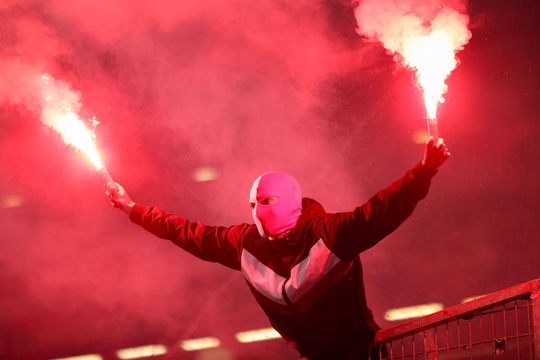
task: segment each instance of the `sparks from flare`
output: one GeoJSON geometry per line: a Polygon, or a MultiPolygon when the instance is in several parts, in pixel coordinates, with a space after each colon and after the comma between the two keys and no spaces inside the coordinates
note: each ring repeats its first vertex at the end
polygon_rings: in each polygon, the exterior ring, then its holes
{"type": "Polygon", "coordinates": [[[53,79],[46,75],[41,75],[42,93],[42,109],[41,116],[45,124],[60,134],[63,141],[83,153],[91,162],[97,170],[103,170],[104,166],[94,141],[95,137],[94,133],[76,113],[80,109],[80,105],[78,95],[71,90],[66,84],[53,79]]]}
{"type": "Polygon", "coordinates": [[[103,163],[100,157],[94,142],[94,137],[90,129],[87,128],[82,120],[73,112],[68,112],[62,113],[60,112],[56,114],[52,113],[48,113],[47,116],[55,117],[53,128],[59,133],[65,143],[72,146],[87,156],[97,170],[103,169],[103,163]]]}

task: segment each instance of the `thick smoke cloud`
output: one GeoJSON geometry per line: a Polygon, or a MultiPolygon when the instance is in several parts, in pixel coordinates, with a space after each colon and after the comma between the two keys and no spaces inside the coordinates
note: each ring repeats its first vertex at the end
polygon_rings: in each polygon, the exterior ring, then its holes
{"type": "MultiPolygon", "coordinates": [[[[173,7],[170,2],[156,4],[117,2],[104,9],[99,3],[54,1],[46,5],[27,1],[4,6],[11,41],[2,60],[9,74],[0,94],[5,103],[18,104],[35,112],[40,91],[36,89],[35,78],[46,73],[72,87],[74,97],[83,94],[84,111],[98,115],[104,125],[114,126],[122,121],[120,114],[131,111],[125,118],[141,119],[144,129],[132,127],[141,132],[153,124],[151,131],[164,132],[170,136],[166,142],[175,143],[169,150],[180,154],[171,167],[191,174],[194,163],[222,167],[221,172],[233,183],[242,182],[242,189],[249,188],[249,181],[268,168],[281,167],[294,173],[301,179],[303,170],[317,168],[319,176],[308,176],[315,189],[318,184],[347,182],[343,169],[333,169],[343,162],[316,124],[314,93],[319,83],[327,78],[330,72],[350,63],[352,54],[342,51],[329,39],[318,35],[324,25],[320,19],[305,11],[301,6],[264,4],[255,12],[251,12],[242,1],[219,7],[190,2],[182,5],[182,11],[166,11],[173,7]],[[315,147],[329,159],[321,162],[312,160],[311,151],[315,147]],[[269,38],[263,33],[269,28],[273,28],[273,36],[269,38]],[[92,93],[102,95],[92,105],[92,93]],[[245,11],[246,15],[238,22],[238,11],[245,11]],[[294,150],[280,144],[299,144],[294,150]],[[290,53],[301,41],[303,48],[290,53]],[[291,132],[300,126],[302,132],[291,132]],[[138,109],[129,109],[135,102],[138,109]],[[120,107],[117,101],[126,101],[120,107]]],[[[229,209],[239,194],[234,191],[224,191],[221,207],[229,209]]],[[[116,131],[114,142],[123,144],[123,133],[133,131],[119,125],[121,131],[116,131]]],[[[149,160],[141,165],[151,168],[156,162],[149,160]]]]}
{"type": "Polygon", "coordinates": [[[467,7],[463,4],[440,1],[395,1],[391,0],[383,1],[373,1],[367,0],[359,3],[355,10],[355,15],[358,26],[358,33],[370,39],[379,41],[393,54],[401,55],[406,64],[415,68],[415,64],[411,64],[406,57],[410,39],[427,35],[435,31],[441,31],[452,36],[449,39],[455,51],[461,50],[471,37],[471,33],[468,28],[469,18],[465,13],[458,11],[467,7]],[[454,9],[452,5],[458,8],[454,9]]]}
{"type": "MultiPolygon", "coordinates": [[[[204,222],[228,224],[251,221],[247,203],[250,184],[262,171],[283,170],[293,173],[304,186],[305,195],[317,197],[333,210],[356,204],[365,194],[348,172],[347,151],[363,146],[340,142],[325,135],[334,120],[321,113],[321,84],[332,80],[337,73],[360,66],[366,50],[336,37],[321,4],[261,2],[255,10],[249,1],[203,3],[170,1],[146,2],[118,1],[107,3],[93,1],[3,2],[0,9],[2,36],[0,97],[3,133],[0,144],[3,196],[18,196],[23,205],[8,211],[4,218],[1,262],[6,283],[18,278],[16,289],[2,301],[11,309],[17,301],[30,311],[27,316],[17,310],[3,314],[2,322],[18,336],[2,334],[2,349],[10,356],[54,357],[87,350],[93,342],[110,349],[152,341],[172,342],[199,335],[231,336],[231,332],[269,325],[250,297],[239,276],[194,259],[132,227],[122,215],[109,208],[93,167],[41,122],[49,103],[43,99],[52,94],[85,119],[95,115],[102,123],[96,128],[97,142],[112,175],[127,188],[137,202],[159,204],[165,208],[204,222]],[[197,184],[191,174],[203,165],[216,169],[219,177],[213,182],[197,184]],[[235,320],[227,316],[227,303],[236,305],[246,303],[235,320]],[[88,336],[65,339],[84,323],[88,336]],[[25,350],[30,342],[35,353],[25,350]],[[51,79],[44,85],[43,74],[51,79]]],[[[351,114],[360,126],[363,120],[361,114],[351,114]]]]}
{"type": "MultiPolygon", "coordinates": [[[[358,33],[374,40],[381,41],[388,50],[394,53],[403,53],[405,39],[425,34],[435,28],[444,27],[442,23],[452,23],[452,15],[457,17],[456,22],[468,24],[467,7],[467,2],[463,0],[454,1],[442,0],[431,1],[423,0],[410,0],[400,1],[388,0],[380,1],[364,0],[358,2],[354,12],[358,28],[358,33]]],[[[470,36],[469,32],[458,31],[456,35],[456,42],[463,46],[470,36]]]]}
{"type": "MultiPolygon", "coordinates": [[[[81,118],[97,117],[96,140],[111,173],[136,200],[214,225],[251,222],[247,201],[250,184],[262,171],[286,170],[298,179],[306,195],[321,201],[329,211],[349,210],[398,177],[421,158],[423,147],[415,140],[423,130],[423,107],[410,72],[396,68],[382,46],[357,36],[354,6],[347,1],[236,1],[66,1],[3,0],[0,4],[0,283],[0,358],[44,359],[93,352],[113,354],[117,348],[160,342],[176,347],[179,340],[201,336],[218,336],[225,350],[247,358],[297,358],[281,341],[239,346],[233,336],[234,332],[269,326],[238,273],[199,260],[131,225],[124,215],[109,206],[93,167],[41,121],[42,95],[37,79],[46,73],[69,92],[81,118]],[[214,181],[198,183],[192,176],[200,167],[211,167],[218,175],[214,181]]],[[[540,206],[532,194],[538,186],[536,123],[538,89],[529,83],[539,73],[526,59],[536,59],[530,47],[506,41],[502,30],[487,42],[475,42],[476,35],[463,53],[462,64],[452,75],[448,101],[441,110],[441,123],[454,157],[435,179],[430,193],[406,224],[364,256],[369,301],[379,322],[387,308],[436,301],[452,305],[465,296],[488,292],[531,278],[536,272],[535,249],[526,239],[537,238],[536,215],[540,206]],[[518,64],[499,54],[524,53],[518,64]],[[484,88],[506,89],[504,94],[484,88]],[[510,240],[515,251],[507,251],[510,240]]],[[[462,13],[460,1],[451,6],[462,13]]]]}

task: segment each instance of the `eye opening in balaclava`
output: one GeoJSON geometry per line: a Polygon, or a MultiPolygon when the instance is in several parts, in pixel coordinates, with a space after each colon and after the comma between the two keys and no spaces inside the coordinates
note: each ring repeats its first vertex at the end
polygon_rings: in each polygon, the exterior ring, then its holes
{"type": "Polygon", "coordinates": [[[269,172],[263,174],[256,179],[251,188],[249,201],[252,207],[252,214],[254,221],[261,236],[273,238],[279,237],[294,228],[302,210],[302,196],[300,186],[294,177],[284,172],[269,172]]]}

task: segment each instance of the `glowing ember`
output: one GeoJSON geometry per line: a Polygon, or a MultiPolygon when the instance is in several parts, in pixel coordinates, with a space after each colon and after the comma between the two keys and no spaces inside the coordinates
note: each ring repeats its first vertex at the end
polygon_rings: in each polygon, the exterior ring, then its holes
{"type": "Polygon", "coordinates": [[[80,107],[78,94],[72,91],[67,84],[54,80],[44,74],[41,78],[42,88],[42,111],[41,115],[44,123],[59,133],[65,143],[72,146],[87,156],[97,170],[101,170],[104,166],[94,142],[95,135],[79,117],[76,113],[80,107]]]}

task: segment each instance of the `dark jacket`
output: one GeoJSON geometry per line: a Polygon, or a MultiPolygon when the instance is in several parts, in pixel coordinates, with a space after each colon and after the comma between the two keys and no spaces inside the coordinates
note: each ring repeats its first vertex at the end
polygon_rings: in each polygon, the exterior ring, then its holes
{"type": "Polygon", "coordinates": [[[319,203],[304,197],[302,213],[294,229],[285,238],[270,240],[260,236],[255,225],[243,224],[229,227],[211,226],[166,213],[155,207],[135,206],[130,215],[131,220],[159,237],[171,240],[175,244],[201,259],[216,262],[242,272],[246,281],[257,301],[265,312],[274,328],[303,355],[311,359],[339,358],[341,354],[360,349],[368,349],[378,328],[366,303],[361,264],[358,254],[374,245],[397,228],[413,211],[418,201],[426,196],[434,171],[419,164],[402,178],[376,194],[367,202],[350,212],[328,214],[319,203]]]}

